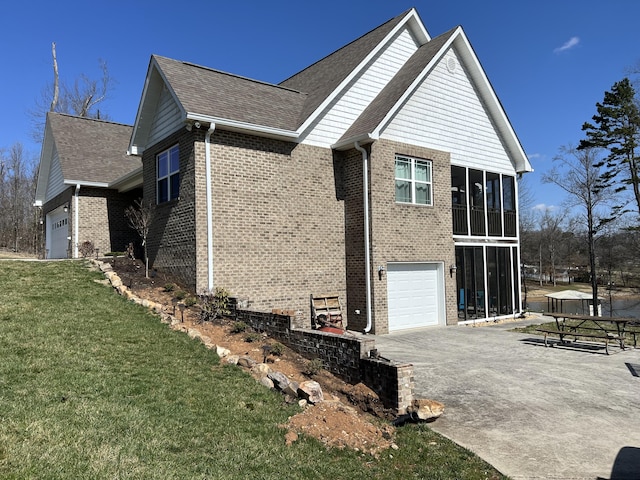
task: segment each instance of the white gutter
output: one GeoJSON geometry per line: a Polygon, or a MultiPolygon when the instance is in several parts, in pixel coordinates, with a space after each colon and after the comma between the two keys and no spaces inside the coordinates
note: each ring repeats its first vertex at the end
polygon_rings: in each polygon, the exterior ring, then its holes
{"type": "Polygon", "coordinates": [[[371,265],[369,222],[368,176],[368,158],[367,151],[356,141],[353,146],[362,154],[363,166],[363,200],[364,222],[364,238],[365,260],[365,276],[367,324],[364,333],[369,333],[372,327],[371,296],[371,265]]]}
{"type": "Polygon", "coordinates": [[[216,125],[238,130],[246,130],[260,133],[270,137],[285,138],[289,140],[294,140],[298,138],[299,134],[294,131],[259,125],[227,119],[192,113],[187,113],[186,119],[196,122],[210,123],[216,125]]]}
{"type": "Polygon", "coordinates": [[[207,234],[207,267],[208,271],[207,286],[208,292],[212,292],[214,286],[213,279],[213,235],[212,212],[212,198],[211,175],[211,164],[210,139],[216,127],[216,123],[211,123],[205,135],[205,168],[206,190],[206,196],[207,234]]]}
{"type": "Polygon", "coordinates": [[[78,183],[75,188],[74,203],[74,237],[75,235],[74,258],[78,258],[79,230],[79,224],[78,226],[79,218],[79,211],[78,213],[79,205],[79,193],[81,185],[78,183]]]}

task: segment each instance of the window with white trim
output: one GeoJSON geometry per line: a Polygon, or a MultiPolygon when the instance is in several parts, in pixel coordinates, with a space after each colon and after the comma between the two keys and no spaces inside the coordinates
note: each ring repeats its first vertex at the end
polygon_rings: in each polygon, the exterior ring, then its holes
{"type": "Polygon", "coordinates": [[[157,155],[156,159],[157,181],[157,204],[176,199],[179,197],[179,182],[180,178],[179,171],[179,146],[175,145],[157,155]]]}
{"type": "Polygon", "coordinates": [[[433,205],[432,173],[432,162],[428,160],[417,159],[401,155],[396,155],[395,160],[395,190],[396,202],[423,205],[433,205]]]}

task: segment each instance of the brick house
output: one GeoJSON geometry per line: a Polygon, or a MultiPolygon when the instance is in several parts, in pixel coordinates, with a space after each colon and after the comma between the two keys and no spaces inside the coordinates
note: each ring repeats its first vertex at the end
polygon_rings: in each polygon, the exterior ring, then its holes
{"type": "Polygon", "coordinates": [[[432,39],[412,8],[275,86],[201,66],[157,56],[151,58],[128,152],[142,157],[145,198],[156,200],[156,215],[148,244],[152,265],[173,273],[198,292],[223,286],[251,310],[295,309],[299,326],[310,326],[309,294],[338,293],[350,329],[380,334],[402,329],[512,316],[520,311],[520,285],[517,216],[517,176],[532,168],[461,26],[432,39]]]}
{"type": "Polygon", "coordinates": [[[139,157],[127,155],[127,147],[133,130],[131,126],[104,121],[50,112],[47,116],[35,194],[35,207],[41,207],[45,242],[44,249],[45,258],[79,258],[79,249],[83,242],[90,241],[101,252],[124,251],[129,242],[137,241],[137,235],[128,226],[124,213],[125,208],[142,195],[142,165],[139,157]]]}

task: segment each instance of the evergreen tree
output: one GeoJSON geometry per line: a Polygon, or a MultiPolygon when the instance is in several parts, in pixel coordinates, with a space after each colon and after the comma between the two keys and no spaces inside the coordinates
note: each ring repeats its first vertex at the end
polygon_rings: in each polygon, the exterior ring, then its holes
{"type": "MultiPolygon", "coordinates": [[[[581,141],[578,149],[586,149],[596,147],[607,149],[608,153],[603,159],[594,165],[597,168],[604,167],[595,189],[614,187],[616,194],[631,187],[637,207],[636,213],[640,218],[640,185],[638,147],[640,135],[640,111],[634,99],[635,91],[629,79],[625,78],[613,85],[611,91],[605,92],[603,102],[596,104],[597,114],[592,117],[594,123],[585,122],[582,128],[586,133],[587,138],[581,141]]],[[[624,205],[619,204],[614,206],[612,218],[623,212],[624,205]]]]}

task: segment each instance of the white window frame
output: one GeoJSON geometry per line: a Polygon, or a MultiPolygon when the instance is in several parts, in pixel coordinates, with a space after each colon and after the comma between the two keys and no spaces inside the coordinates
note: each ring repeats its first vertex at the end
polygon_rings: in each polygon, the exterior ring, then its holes
{"type": "Polygon", "coordinates": [[[159,204],[168,202],[179,198],[179,188],[178,186],[178,192],[172,192],[171,181],[173,176],[178,175],[178,180],[180,171],[179,164],[179,145],[176,144],[156,155],[156,203],[159,204]],[[167,189],[167,198],[163,200],[160,199],[160,182],[166,179],[167,189]],[[174,152],[178,157],[178,164],[177,169],[171,170],[171,159],[174,152]],[[159,165],[161,161],[166,161],[166,175],[161,176],[159,165]],[[161,159],[164,155],[165,159],[161,159]]]}
{"type": "Polygon", "coordinates": [[[406,155],[396,154],[394,164],[394,192],[396,203],[417,205],[426,206],[433,206],[433,162],[429,160],[411,157],[406,155]],[[397,195],[395,188],[398,181],[409,182],[411,191],[411,201],[409,202],[399,201],[397,195]],[[410,178],[398,178],[396,175],[396,164],[398,160],[406,161],[410,162],[410,178]],[[416,200],[416,184],[424,185],[428,185],[429,194],[426,203],[418,203],[416,200]],[[416,180],[415,169],[417,163],[425,164],[428,168],[430,181],[416,180]]]}

